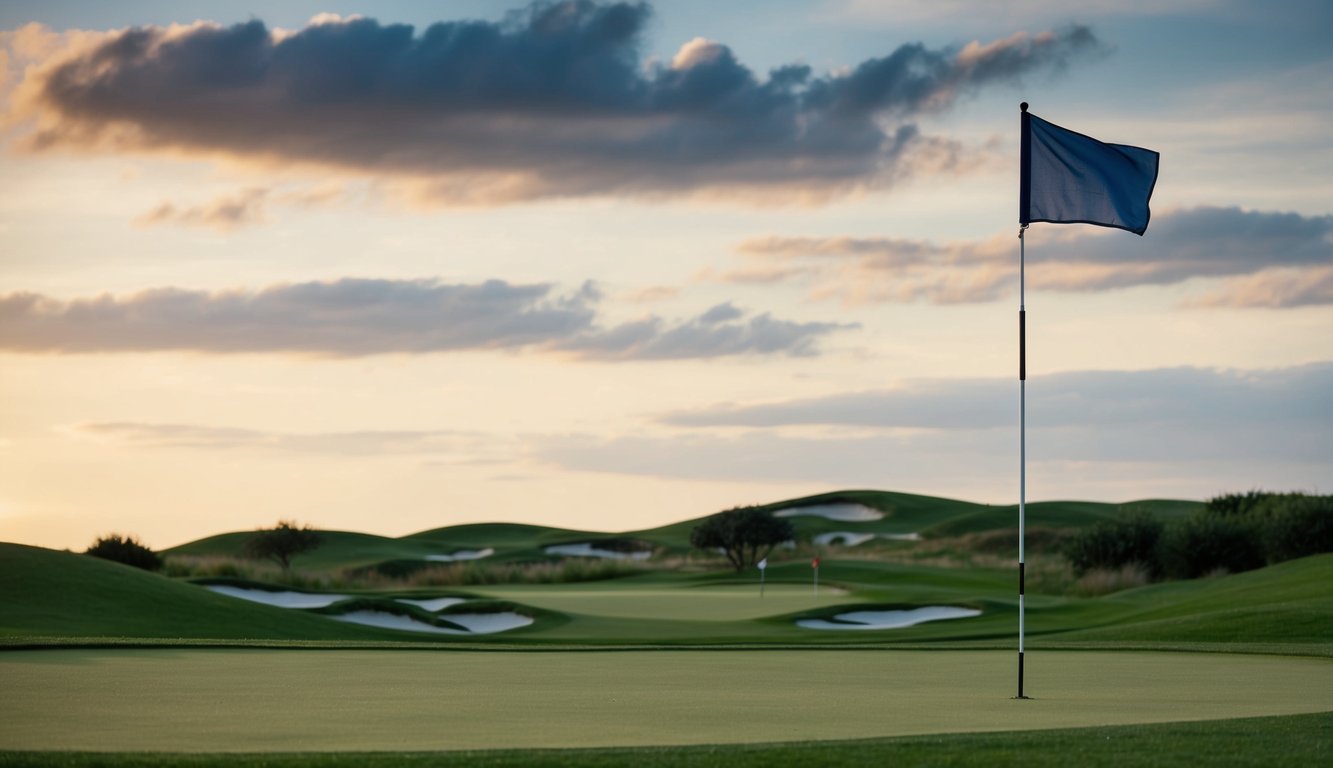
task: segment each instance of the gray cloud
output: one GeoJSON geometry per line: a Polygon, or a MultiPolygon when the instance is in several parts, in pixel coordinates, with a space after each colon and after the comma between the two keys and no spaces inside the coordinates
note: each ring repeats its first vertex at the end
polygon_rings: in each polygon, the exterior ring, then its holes
{"type": "MultiPolygon", "coordinates": [[[[1231,287],[1218,296],[1194,304],[1285,307],[1333,302],[1327,283],[1333,264],[1333,216],[1304,216],[1294,213],[1245,211],[1234,207],[1204,207],[1166,213],[1155,218],[1148,236],[1133,239],[1082,228],[1035,227],[1028,235],[1028,283],[1032,288],[1071,291],[1100,291],[1137,286],[1173,284],[1200,277],[1260,276],[1267,270],[1287,270],[1285,279],[1271,275],[1231,287]]],[[[896,238],[802,237],[757,237],[739,244],[738,251],[749,259],[762,261],[771,273],[814,282],[817,295],[855,301],[929,301],[940,303],[991,301],[1015,290],[1017,283],[1017,241],[1010,235],[987,240],[945,244],[896,238]]],[[[723,281],[748,282],[753,267],[720,276],[723,281]]]]}
{"type": "Polygon", "coordinates": [[[884,182],[910,165],[905,156],[940,149],[940,141],[919,136],[911,117],[946,108],[964,94],[1033,74],[1052,73],[1103,49],[1090,30],[1078,27],[941,50],[910,43],[840,74],[817,75],[807,65],[785,65],[762,77],[740,63],[727,45],[699,39],[687,43],[670,63],[642,65],[641,39],[651,12],[646,3],[537,2],[498,21],[439,22],[421,30],[364,18],[318,23],[290,34],[277,34],[259,20],[227,27],[200,24],[180,31],[146,26],[106,34],[104,40],[29,74],[24,85],[37,127],[28,144],[34,148],[115,146],[223,153],[264,162],[309,162],[424,179],[424,193],[474,203],[548,196],[632,192],[660,194],[716,189],[845,188],[884,182]]]}
{"type": "MultiPolygon", "coordinates": [[[[1040,499],[1056,493],[1133,498],[1164,492],[1199,496],[1254,487],[1313,489],[1333,482],[1333,400],[1333,362],[1294,368],[1253,371],[1223,371],[1187,368],[1134,372],[1086,372],[1051,376],[1029,383],[1029,432],[1030,492],[1040,499]]],[[[538,454],[552,464],[574,470],[726,481],[821,483],[828,487],[882,487],[958,495],[1010,486],[1017,470],[1017,386],[1010,379],[913,382],[901,389],[755,406],[726,406],[665,417],[666,425],[685,428],[667,436],[604,438],[575,434],[544,439],[538,454]],[[817,433],[805,425],[825,425],[817,433]]]]}
{"type": "Polygon", "coordinates": [[[31,293],[0,295],[0,349],[27,352],[119,352],[183,350],[211,353],[284,352],[339,357],[394,353],[423,353],[491,349],[556,351],[587,359],[633,360],[712,357],[743,354],[814,354],[817,339],[849,326],[826,323],[793,323],[761,315],[748,319],[728,303],[695,318],[674,322],[657,317],[607,328],[598,324],[595,306],[601,295],[590,283],[571,295],[556,295],[548,284],[514,285],[497,279],[479,284],[444,284],[434,280],[341,279],[337,281],[278,285],[255,291],[238,290],[211,292],[165,288],[120,297],[109,295],[65,301],[31,293]]]}
{"type": "MultiPolygon", "coordinates": [[[[1073,372],[1047,375],[1028,383],[1029,420],[1032,427],[1050,429],[1175,424],[1203,427],[1211,421],[1237,426],[1314,423],[1333,428],[1333,363],[1264,371],[1216,370],[1184,367],[1143,371],[1073,372]]],[[[758,428],[810,425],[947,430],[1009,429],[1017,423],[1016,383],[1010,379],[909,380],[901,388],[757,405],[729,405],[663,416],[664,424],[691,427],[720,426],[758,428]]]]}

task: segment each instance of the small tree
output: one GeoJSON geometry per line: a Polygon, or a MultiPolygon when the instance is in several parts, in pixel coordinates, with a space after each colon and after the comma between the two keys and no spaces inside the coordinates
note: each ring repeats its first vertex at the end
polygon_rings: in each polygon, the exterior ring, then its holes
{"type": "Polygon", "coordinates": [[[321,542],[321,536],[308,526],[300,527],[293,521],[281,521],[272,529],[260,529],[244,543],[244,552],[249,556],[256,559],[269,559],[279,564],[285,574],[289,571],[291,561],[295,556],[317,548],[321,542]]]}
{"type": "Polygon", "coordinates": [[[159,555],[132,536],[128,537],[113,533],[97,539],[84,553],[88,555],[117,562],[134,567],[150,571],[158,571],[164,563],[159,555]]]}
{"type": "Polygon", "coordinates": [[[714,515],[694,527],[690,536],[690,545],[702,549],[721,549],[737,573],[767,557],[774,545],[793,539],[794,533],[791,522],[776,517],[769,511],[751,507],[733,508],[714,515]]]}

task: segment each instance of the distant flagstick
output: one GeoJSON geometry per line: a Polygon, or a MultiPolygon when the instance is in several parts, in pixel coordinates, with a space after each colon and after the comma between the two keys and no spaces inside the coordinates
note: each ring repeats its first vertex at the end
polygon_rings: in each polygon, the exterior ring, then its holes
{"type": "Polygon", "coordinates": [[[1019,327],[1020,438],[1019,541],[1018,572],[1019,580],[1018,699],[1028,699],[1024,694],[1026,434],[1025,255],[1025,232],[1031,221],[1091,224],[1122,229],[1142,236],[1150,220],[1149,202],[1158,177],[1159,153],[1139,147],[1105,143],[1029,115],[1027,102],[1020,103],[1020,292],[1019,327]],[[1037,155],[1034,159],[1033,137],[1034,126],[1039,130],[1037,155]],[[1040,188],[1038,196],[1033,194],[1034,175],[1040,188]]]}
{"type": "Polygon", "coordinates": [[[764,595],[765,577],[766,572],[767,560],[765,556],[757,565],[757,566],[761,573],[761,589],[760,593],[761,599],[764,595]]]}

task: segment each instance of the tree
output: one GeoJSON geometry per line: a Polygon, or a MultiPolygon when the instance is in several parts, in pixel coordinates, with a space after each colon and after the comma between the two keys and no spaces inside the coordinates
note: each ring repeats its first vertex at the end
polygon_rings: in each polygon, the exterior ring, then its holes
{"type": "Polygon", "coordinates": [[[273,529],[260,529],[245,542],[244,550],[247,555],[256,559],[269,559],[279,564],[285,574],[289,570],[292,557],[317,548],[321,542],[321,536],[308,526],[300,527],[293,521],[280,521],[273,529]]]}
{"type": "Polygon", "coordinates": [[[740,507],[727,510],[711,516],[693,528],[690,537],[691,546],[702,549],[721,549],[731,564],[738,572],[766,557],[774,546],[793,538],[794,532],[790,522],[776,517],[769,511],[753,507],[740,507]]]}
{"type": "Polygon", "coordinates": [[[132,536],[126,537],[114,533],[97,539],[85,552],[85,554],[150,571],[158,571],[164,563],[159,555],[132,536]]]}

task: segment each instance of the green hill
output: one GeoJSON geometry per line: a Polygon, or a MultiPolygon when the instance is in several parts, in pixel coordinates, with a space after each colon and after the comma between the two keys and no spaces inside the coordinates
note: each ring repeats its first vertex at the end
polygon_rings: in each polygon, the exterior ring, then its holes
{"type": "Polygon", "coordinates": [[[4,598],[0,619],[0,637],[171,638],[340,640],[403,640],[405,634],[333,621],[316,615],[248,602],[216,594],[201,587],[98,558],[9,543],[0,543],[0,593],[4,598]]]}
{"type": "MultiPolygon", "coordinates": [[[[461,550],[493,549],[488,562],[527,562],[553,559],[543,548],[564,543],[635,540],[648,543],[667,555],[689,552],[689,532],[704,518],[695,518],[653,528],[616,534],[512,523],[465,524],[432,529],[397,538],[342,531],[320,531],[324,539],[320,547],[293,560],[295,569],[326,570],[372,566],[379,563],[418,561],[432,555],[446,555],[461,550]]],[[[791,518],[798,541],[809,541],[819,534],[839,531],[894,535],[917,534],[927,539],[1017,528],[1017,505],[994,506],[944,498],[875,490],[844,490],[775,502],[760,507],[774,512],[796,512],[791,518]],[[883,519],[866,521],[842,521],[800,514],[801,509],[830,504],[859,504],[881,512],[883,519]]],[[[1145,510],[1165,519],[1179,518],[1201,507],[1199,502],[1171,500],[1142,500],[1122,504],[1072,501],[1037,502],[1027,505],[1027,524],[1032,528],[1077,529],[1134,510],[1145,510]]],[[[248,532],[233,532],[216,535],[168,549],[162,554],[201,557],[239,557],[248,532]]]]}

